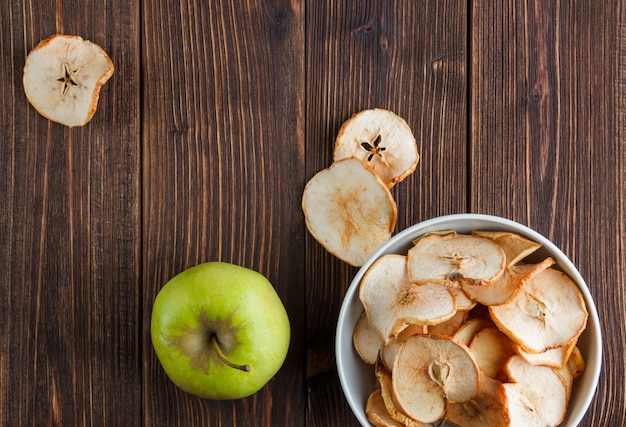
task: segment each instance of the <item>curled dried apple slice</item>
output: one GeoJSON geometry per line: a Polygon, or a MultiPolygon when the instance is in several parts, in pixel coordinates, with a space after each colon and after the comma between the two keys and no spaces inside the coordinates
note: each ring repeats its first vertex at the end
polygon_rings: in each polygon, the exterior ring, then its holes
{"type": "Polygon", "coordinates": [[[380,360],[386,369],[390,371],[392,370],[395,357],[402,343],[411,336],[418,334],[428,334],[428,325],[419,325],[415,324],[408,326],[399,333],[396,339],[383,345],[379,354],[380,360]]]}
{"type": "Polygon", "coordinates": [[[503,273],[506,260],[504,252],[493,240],[484,237],[451,233],[444,235],[433,234],[420,239],[416,243],[408,252],[408,268],[410,280],[417,282],[428,280],[451,281],[468,281],[477,285],[488,285],[498,280],[503,273]]]}
{"type": "Polygon", "coordinates": [[[568,402],[571,395],[573,385],[575,381],[582,373],[585,367],[585,363],[578,347],[574,346],[567,362],[562,367],[554,368],[561,377],[566,385],[567,390],[568,402]]]}
{"type": "Polygon", "coordinates": [[[394,361],[398,351],[403,341],[399,340],[389,342],[382,347],[380,353],[380,363],[382,363],[386,370],[390,371],[392,370],[394,361]]]}
{"type": "Polygon", "coordinates": [[[469,348],[472,354],[483,374],[491,378],[506,382],[507,378],[504,372],[504,367],[509,358],[515,354],[510,340],[506,335],[494,327],[495,328],[486,328],[478,332],[471,341],[469,348]]]}
{"type": "Polygon", "coordinates": [[[114,71],[114,66],[107,54],[99,45],[78,36],[56,34],[42,41],[29,53],[24,66],[23,82],[25,93],[29,101],[40,114],[48,119],[70,127],[81,126],[90,121],[96,110],[101,87],[110,78],[114,71]]]}
{"type": "Polygon", "coordinates": [[[496,327],[494,323],[490,319],[478,317],[466,320],[458,329],[454,334],[453,337],[457,342],[461,342],[467,346],[469,346],[472,340],[477,333],[483,329],[492,327],[496,327]]]}
{"type": "Polygon", "coordinates": [[[479,369],[468,348],[448,337],[428,335],[414,335],[406,340],[401,346],[396,356],[392,372],[392,384],[394,397],[400,409],[410,417],[424,423],[430,423],[435,422],[443,417],[448,403],[468,401],[474,397],[479,389],[480,377],[479,369]]]}
{"type": "Polygon", "coordinates": [[[450,318],[444,321],[428,327],[428,333],[434,335],[453,336],[454,334],[463,323],[467,317],[468,312],[464,310],[459,310],[457,305],[457,312],[450,318]]]}
{"type": "Polygon", "coordinates": [[[495,282],[487,286],[475,285],[471,283],[463,283],[462,288],[466,295],[473,300],[486,306],[503,304],[511,299],[522,285],[525,280],[528,280],[536,274],[554,264],[553,258],[547,258],[537,264],[518,264],[506,267],[502,276],[495,282]]]}
{"type": "Polygon", "coordinates": [[[513,348],[517,354],[521,357],[528,363],[535,365],[549,366],[555,368],[561,368],[566,364],[575,345],[575,343],[571,343],[563,346],[550,349],[540,353],[530,353],[526,351],[517,344],[513,344],[513,348]]]}
{"type": "Polygon", "coordinates": [[[531,365],[518,356],[512,356],[505,368],[511,382],[503,384],[499,389],[498,393],[510,415],[511,426],[558,426],[566,415],[568,392],[567,386],[563,378],[553,369],[549,367],[531,365]]]}
{"type": "Polygon", "coordinates": [[[370,267],[364,275],[361,281],[359,291],[359,297],[364,307],[371,326],[380,333],[386,343],[396,338],[399,333],[409,325],[414,324],[425,325],[438,323],[452,317],[456,311],[455,300],[447,288],[441,285],[433,284],[418,285],[408,281],[406,270],[406,257],[402,255],[388,254],[377,259],[370,267]]]}
{"type": "Polygon", "coordinates": [[[482,375],[478,393],[474,398],[466,402],[460,403],[452,403],[448,406],[446,414],[446,420],[451,424],[456,426],[471,427],[505,427],[510,425],[510,420],[508,412],[498,394],[498,390],[502,382],[482,375]]]}
{"type": "Polygon", "coordinates": [[[335,162],[328,168],[319,172],[309,180],[303,192],[302,207],[308,228],[313,237],[333,255],[353,266],[361,266],[379,247],[389,239],[395,226],[397,215],[396,204],[389,190],[375,174],[358,159],[351,158],[335,162]]]}
{"type": "Polygon", "coordinates": [[[426,427],[424,424],[410,417],[399,408],[393,394],[392,378],[390,372],[386,370],[382,364],[378,363],[375,366],[375,375],[380,386],[381,394],[384,404],[391,418],[399,422],[408,427],[426,427]]]}
{"type": "Polygon", "coordinates": [[[419,156],[414,135],[404,119],[387,110],[375,108],[361,111],[355,114],[342,125],[335,142],[334,155],[334,161],[352,157],[359,158],[373,170],[387,186],[391,187],[404,179],[415,170],[419,160],[419,156]]]}
{"type": "Polygon", "coordinates": [[[369,395],[366,405],[366,417],[375,427],[402,427],[406,425],[395,420],[391,416],[388,412],[380,389],[376,389],[369,395]]]}
{"type": "Polygon", "coordinates": [[[516,233],[501,231],[474,231],[473,234],[493,239],[503,250],[505,252],[507,260],[507,266],[512,266],[525,258],[537,250],[542,246],[539,243],[525,238],[516,233]]]}
{"type": "Polygon", "coordinates": [[[506,334],[524,350],[531,353],[540,353],[550,349],[563,346],[576,340],[585,328],[588,315],[582,294],[576,285],[567,275],[553,268],[547,268],[527,280],[513,298],[505,304],[489,307],[492,319],[501,331],[506,334]]]}
{"type": "Polygon", "coordinates": [[[582,354],[580,350],[577,346],[574,346],[568,360],[567,365],[568,369],[572,374],[574,379],[577,379],[581,375],[585,368],[586,363],[582,354]]]}
{"type": "Polygon", "coordinates": [[[377,331],[372,328],[364,312],[358,321],[353,334],[353,344],[357,353],[365,363],[372,365],[376,362],[381,348],[383,345],[383,340],[377,331]]]}
{"type": "Polygon", "coordinates": [[[447,287],[454,296],[456,301],[457,310],[461,311],[468,312],[476,306],[476,302],[471,299],[465,292],[461,282],[456,280],[454,281],[443,281],[442,284],[447,287]]]}

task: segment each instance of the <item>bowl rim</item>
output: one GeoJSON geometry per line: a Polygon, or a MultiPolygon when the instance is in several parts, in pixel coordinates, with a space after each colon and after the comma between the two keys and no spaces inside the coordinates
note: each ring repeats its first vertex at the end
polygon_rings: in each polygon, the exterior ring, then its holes
{"type": "Polygon", "coordinates": [[[602,338],[598,313],[592,296],[586,282],[572,262],[558,247],[543,235],[525,225],[509,219],[493,215],[473,213],[460,213],[434,217],[412,225],[394,235],[374,252],[359,269],[353,278],[344,296],[338,318],[335,339],[335,356],[338,376],[343,393],[353,413],[362,426],[367,427],[371,426],[365,415],[365,408],[349,390],[349,379],[344,368],[344,350],[352,346],[352,340],[347,346],[343,338],[345,334],[344,325],[355,300],[360,304],[357,291],[362,277],[375,260],[388,253],[397,253],[392,249],[412,235],[412,239],[431,231],[455,229],[444,225],[461,221],[469,223],[467,227],[455,227],[466,232],[479,228],[486,229],[483,224],[479,227],[473,227],[472,224],[490,223],[494,225],[493,229],[515,229],[517,233],[522,235],[541,244],[547,251],[556,256],[555,261],[576,283],[582,294],[586,304],[588,313],[587,329],[593,329],[589,332],[593,338],[587,359],[584,376],[591,379],[590,390],[579,404],[580,410],[570,419],[569,407],[565,422],[562,426],[577,426],[587,411],[595,395],[600,374],[602,361],[602,338]],[[591,367],[591,373],[586,372],[591,367]]]}

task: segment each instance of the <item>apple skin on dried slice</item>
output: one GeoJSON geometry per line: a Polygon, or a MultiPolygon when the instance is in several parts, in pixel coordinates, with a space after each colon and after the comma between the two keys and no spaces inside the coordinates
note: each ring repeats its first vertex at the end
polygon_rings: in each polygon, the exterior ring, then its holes
{"type": "Polygon", "coordinates": [[[360,266],[384,243],[390,238],[397,220],[397,207],[394,199],[389,190],[372,171],[359,160],[354,158],[349,158],[332,163],[330,167],[319,172],[308,181],[303,192],[302,205],[307,227],[314,238],[332,254],[352,266],[360,266]]]}
{"type": "Polygon", "coordinates": [[[358,158],[374,171],[389,188],[403,180],[416,169],[419,159],[415,137],[405,120],[390,111],[378,108],[361,111],[355,114],[342,125],[335,142],[334,161],[352,157],[358,158]]]}
{"type": "Polygon", "coordinates": [[[114,69],[111,59],[99,45],[78,36],[55,34],[39,43],[28,55],[24,68],[23,83],[25,93],[29,101],[40,114],[52,121],[71,127],[82,126],[89,122],[96,111],[101,87],[112,76],[114,69]]]}

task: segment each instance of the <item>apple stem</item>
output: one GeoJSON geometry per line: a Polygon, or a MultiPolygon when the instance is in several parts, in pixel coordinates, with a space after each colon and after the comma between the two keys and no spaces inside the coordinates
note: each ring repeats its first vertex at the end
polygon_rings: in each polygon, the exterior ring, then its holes
{"type": "Polygon", "coordinates": [[[225,357],[220,348],[218,343],[216,334],[212,334],[211,339],[213,347],[219,359],[224,363],[230,367],[236,369],[246,372],[250,372],[250,366],[246,364],[244,365],[238,365],[231,362],[225,357]]]}

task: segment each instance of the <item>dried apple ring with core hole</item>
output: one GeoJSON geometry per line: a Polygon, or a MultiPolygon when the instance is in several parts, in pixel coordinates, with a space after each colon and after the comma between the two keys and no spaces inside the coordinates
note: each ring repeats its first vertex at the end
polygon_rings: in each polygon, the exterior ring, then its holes
{"type": "Polygon", "coordinates": [[[392,383],[394,396],[401,410],[412,418],[421,422],[430,423],[440,420],[444,416],[448,402],[466,402],[473,398],[479,390],[480,375],[479,368],[467,347],[447,337],[424,335],[414,335],[406,340],[401,346],[395,358],[392,374],[392,383]]]}
{"type": "Polygon", "coordinates": [[[406,121],[392,112],[384,109],[375,108],[361,111],[355,114],[342,125],[335,142],[334,155],[334,161],[352,157],[358,158],[374,171],[389,188],[403,180],[416,169],[419,160],[419,156],[415,138],[406,121]]]}
{"type": "Polygon", "coordinates": [[[25,93],[29,101],[40,114],[48,119],[70,127],[81,126],[89,122],[96,111],[101,87],[110,78],[114,71],[114,66],[108,55],[99,45],[78,36],[56,34],[42,41],[29,53],[24,68],[23,83],[25,93]]]}

